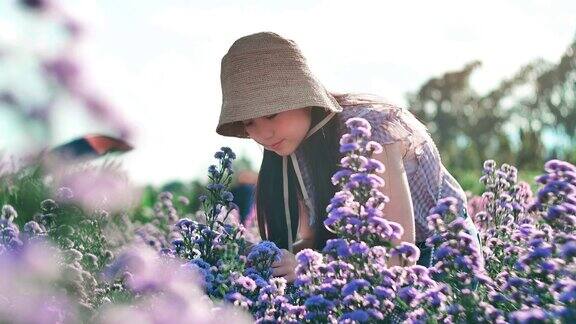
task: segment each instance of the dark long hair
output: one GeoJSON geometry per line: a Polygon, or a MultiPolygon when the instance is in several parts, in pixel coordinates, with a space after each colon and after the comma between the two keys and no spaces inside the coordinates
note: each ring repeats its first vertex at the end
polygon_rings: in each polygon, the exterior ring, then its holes
{"type": "MultiPolygon", "coordinates": [[[[314,247],[317,251],[322,249],[328,239],[335,237],[332,233],[326,230],[323,223],[327,215],[326,209],[337,188],[331,183],[331,176],[338,170],[341,156],[339,152],[339,141],[345,127],[337,115],[319,130],[301,143],[304,158],[310,169],[309,173],[314,187],[316,221],[314,225],[315,237],[314,247]]],[[[282,157],[271,151],[265,150],[257,183],[256,196],[257,215],[260,235],[263,239],[272,241],[282,248],[287,248],[288,243],[287,228],[284,208],[282,174],[282,157]]],[[[343,109],[366,105],[381,106],[389,105],[388,100],[376,94],[359,92],[339,93],[330,92],[343,109]]],[[[292,226],[293,240],[296,238],[299,218],[298,202],[297,197],[301,195],[299,187],[292,163],[288,163],[289,206],[292,226]]],[[[313,107],[311,112],[312,128],[329,113],[321,107],[313,107]]]]}
{"type": "MultiPolygon", "coordinates": [[[[310,169],[310,175],[314,188],[315,205],[313,206],[316,217],[314,225],[315,238],[314,245],[315,250],[321,250],[328,239],[333,238],[335,235],[326,230],[323,223],[327,216],[326,209],[337,188],[331,182],[332,175],[338,170],[340,158],[339,143],[341,127],[338,116],[335,116],[323,127],[301,143],[304,158],[310,169]]],[[[258,179],[256,193],[256,200],[257,214],[260,234],[263,239],[272,241],[281,248],[288,248],[288,234],[285,214],[283,194],[282,157],[271,151],[265,149],[258,179]]],[[[289,207],[294,241],[296,238],[299,219],[298,197],[302,196],[292,163],[288,163],[288,169],[289,207]]],[[[311,107],[311,129],[330,113],[320,107],[311,107]]]]}

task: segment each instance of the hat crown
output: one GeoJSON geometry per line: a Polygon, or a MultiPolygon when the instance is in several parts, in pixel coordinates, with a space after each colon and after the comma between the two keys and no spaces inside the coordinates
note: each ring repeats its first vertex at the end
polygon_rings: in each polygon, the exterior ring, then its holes
{"type": "Polygon", "coordinates": [[[255,34],[247,35],[236,40],[222,59],[221,67],[222,104],[219,124],[216,130],[219,134],[227,136],[248,137],[241,121],[290,110],[311,106],[323,107],[327,110],[338,112],[342,109],[337,102],[311,73],[304,57],[295,42],[272,32],[260,32],[255,34]]]}
{"type": "Polygon", "coordinates": [[[249,35],[239,38],[233,43],[228,52],[229,55],[240,54],[250,51],[248,52],[263,50],[282,49],[286,49],[290,47],[298,48],[296,44],[292,41],[272,32],[261,32],[249,35]]]}

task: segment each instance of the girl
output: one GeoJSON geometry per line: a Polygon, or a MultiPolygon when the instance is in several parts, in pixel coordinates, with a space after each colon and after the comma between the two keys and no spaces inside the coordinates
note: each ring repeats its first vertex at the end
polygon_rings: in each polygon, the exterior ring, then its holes
{"type": "MultiPolygon", "coordinates": [[[[387,219],[399,223],[405,229],[401,240],[415,244],[422,250],[418,264],[430,266],[432,259],[431,251],[424,243],[429,234],[426,218],[439,199],[450,196],[457,198],[462,215],[467,216],[467,226],[477,240],[475,244],[480,248],[480,243],[475,226],[466,213],[466,196],[459,184],[442,165],[438,151],[426,128],[406,109],[389,104],[377,96],[368,94],[338,94],[328,92],[312,74],[299,48],[293,41],[271,32],[262,32],[242,37],[235,41],[221,61],[221,80],[223,99],[219,123],[216,130],[221,135],[252,139],[265,148],[257,185],[256,201],[259,229],[262,239],[271,240],[284,249],[282,259],[273,265],[273,275],[285,277],[289,282],[295,279],[294,270],[296,263],[294,254],[305,248],[322,250],[327,240],[333,237],[323,225],[327,207],[336,190],[330,179],[340,166],[339,140],[346,130],[345,121],[352,117],[362,117],[372,124],[372,139],[383,145],[383,152],[372,157],[381,161],[385,166],[383,191],[390,199],[384,210],[387,219]]],[[[391,260],[391,265],[399,264],[399,260],[391,260]]]]}

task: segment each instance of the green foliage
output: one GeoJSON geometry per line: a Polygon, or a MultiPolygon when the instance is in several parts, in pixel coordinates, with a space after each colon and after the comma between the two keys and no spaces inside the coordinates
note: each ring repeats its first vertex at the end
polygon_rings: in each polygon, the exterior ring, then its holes
{"type": "MultiPolygon", "coordinates": [[[[454,170],[451,170],[451,172],[460,184],[464,190],[469,192],[476,196],[481,195],[484,191],[484,185],[478,181],[482,174],[481,170],[473,169],[475,170],[467,169],[458,169],[454,170]]],[[[533,192],[536,192],[538,188],[537,184],[534,181],[535,177],[541,174],[541,170],[523,170],[519,175],[519,181],[523,181],[529,183],[533,192]]]]}
{"type": "Polygon", "coordinates": [[[43,171],[39,165],[32,165],[12,172],[8,171],[2,172],[2,168],[0,168],[0,205],[12,205],[15,209],[19,211],[19,216],[14,222],[19,226],[21,226],[31,219],[43,200],[47,197],[51,196],[51,190],[43,183],[43,171]]]}
{"type": "Polygon", "coordinates": [[[481,65],[480,61],[471,62],[458,71],[450,71],[439,77],[431,78],[416,91],[407,95],[408,105],[413,113],[428,126],[449,170],[479,168],[484,160],[491,158],[507,161],[523,169],[536,169],[547,160],[556,159],[575,161],[576,151],[576,82],[576,38],[556,64],[539,59],[523,66],[511,77],[501,81],[498,86],[485,94],[480,94],[470,86],[470,77],[481,65]]]}

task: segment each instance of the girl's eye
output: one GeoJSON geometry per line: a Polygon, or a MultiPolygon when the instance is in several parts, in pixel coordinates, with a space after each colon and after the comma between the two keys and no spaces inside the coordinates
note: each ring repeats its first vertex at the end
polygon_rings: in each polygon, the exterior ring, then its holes
{"type": "MultiPolygon", "coordinates": [[[[247,127],[252,125],[253,124],[252,120],[248,120],[250,121],[245,121],[243,122],[243,126],[247,127]]],[[[278,115],[278,113],[270,115],[263,117],[270,120],[271,119],[272,119],[278,115]]]]}

